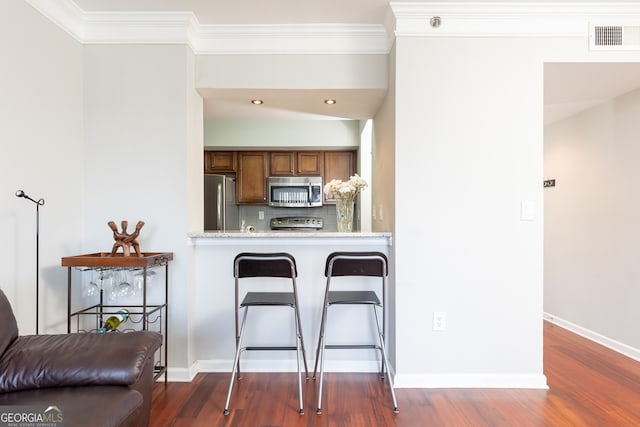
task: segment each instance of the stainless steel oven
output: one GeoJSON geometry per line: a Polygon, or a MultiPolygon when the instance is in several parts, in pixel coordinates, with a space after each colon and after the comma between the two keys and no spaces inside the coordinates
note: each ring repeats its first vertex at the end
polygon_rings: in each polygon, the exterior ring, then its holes
{"type": "Polygon", "coordinates": [[[269,206],[278,207],[318,207],[322,206],[323,194],[322,177],[316,176],[311,177],[268,177],[268,191],[269,197],[268,202],[269,206]]]}

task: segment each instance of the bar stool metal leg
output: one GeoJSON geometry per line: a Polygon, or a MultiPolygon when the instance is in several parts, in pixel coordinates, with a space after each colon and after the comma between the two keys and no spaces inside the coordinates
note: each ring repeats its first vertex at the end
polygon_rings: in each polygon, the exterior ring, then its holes
{"type": "Polygon", "coordinates": [[[313,376],[315,379],[317,366],[319,360],[320,370],[320,375],[318,387],[318,401],[316,409],[316,414],[322,414],[322,403],[323,387],[324,371],[324,367],[326,344],[326,340],[327,306],[325,302],[321,322],[321,332],[320,332],[318,348],[316,356],[316,366],[314,369],[314,374],[313,376]]]}
{"type": "Polygon", "coordinates": [[[245,307],[243,318],[240,328],[240,333],[237,339],[236,349],[236,353],[234,358],[234,362],[227,395],[225,406],[223,411],[224,415],[229,415],[229,405],[236,373],[240,374],[239,367],[239,360],[240,354],[242,350],[241,343],[247,316],[248,312],[248,307],[245,307]]]}
{"type": "MultiPolygon", "coordinates": [[[[373,306],[377,329],[383,361],[382,362],[381,374],[381,378],[384,379],[384,368],[386,365],[388,370],[389,363],[386,351],[384,336],[379,323],[379,317],[376,310],[373,306]]],[[[391,377],[391,375],[388,375],[388,382],[392,398],[393,404],[393,413],[399,413],[399,410],[395,393],[391,377]]]]}
{"type": "Polygon", "coordinates": [[[302,358],[304,366],[305,372],[305,379],[310,379],[308,366],[306,358],[306,352],[305,348],[301,322],[300,318],[299,305],[297,291],[297,287],[295,278],[293,278],[294,288],[294,294],[295,312],[296,324],[297,338],[299,339],[302,353],[302,358]]]}
{"type": "MultiPolygon", "coordinates": [[[[304,405],[302,391],[302,382],[301,365],[300,360],[304,353],[301,348],[303,343],[302,338],[301,331],[299,328],[299,318],[297,312],[297,308],[296,306],[295,315],[295,319],[296,327],[295,325],[296,339],[296,357],[298,376],[298,386],[299,408],[299,414],[302,415],[304,414],[304,405]]],[[[307,379],[308,377],[308,369],[307,371],[307,379]]],[[[305,362],[305,369],[306,367],[306,360],[305,362]]]]}
{"type": "MultiPolygon", "coordinates": [[[[323,308],[321,316],[321,325],[319,335],[317,348],[315,361],[313,374],[312,378],[315,379],[317,371],[320,358],[321,346],[323,342],[324,333],[326,321],[326,317],[328,305],[328,287],[327,285],[325,292],[323,303],[323,308]]],[[[330,278],[326,279],[330,281],[330,278]]]]}

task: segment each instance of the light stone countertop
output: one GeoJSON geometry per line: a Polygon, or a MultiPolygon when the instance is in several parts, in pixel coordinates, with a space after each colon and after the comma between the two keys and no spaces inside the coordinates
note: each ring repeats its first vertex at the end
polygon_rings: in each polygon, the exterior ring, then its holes
{"type": "Polygon", "coordinates": [[[189,233],[187,237],[194,238],[366,238],[370,237],[379,238],[390,238],[393,234],[389,232],[350,232],[352,233],[336,232],[308,231],[259,231],[251,232],[229,231],[207,231],[209,232],[189,233]]]}
{"type": "Polygon", "coordinates": [[[277,244],[284,244],[308,246],[323,246],[327,245],[338,246],[351,246],[355,245],[374,246],[392,246],[392,232],[353,232],[349,233],[339,232],[305,231],[261,231],[251,232],[229,231],[224,232],[212,231],[210,232],[197,232],[188,234],[190,244],[194,246],[210,246],[246,244],[261,246],[277,244]]]}

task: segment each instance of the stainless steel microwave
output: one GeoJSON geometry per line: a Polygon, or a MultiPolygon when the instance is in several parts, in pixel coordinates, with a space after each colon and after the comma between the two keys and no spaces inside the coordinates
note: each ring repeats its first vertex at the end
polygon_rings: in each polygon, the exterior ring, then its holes
{"type": "Polygon", "coordinates": [[[316,176],[311,177],[268,177],[268,205],[275,207],[322,207],[323,193],[322,177],[316,176]]]}

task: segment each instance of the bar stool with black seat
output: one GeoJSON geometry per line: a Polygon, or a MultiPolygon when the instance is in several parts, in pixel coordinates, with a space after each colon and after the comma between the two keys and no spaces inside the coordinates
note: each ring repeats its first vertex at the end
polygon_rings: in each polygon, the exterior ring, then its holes
{"type": "MultiPolygon", "coordinates": [[[[318,401],[316,413],[321,415],[325,353],[325,349],[372,349],[380,351],[381,359],[380,378],[384,379],[385,371],[389,366],[385,345],[384,336],[386,328],[386,292],[388,272],[388,263],[387,258],[382,252],[334,252],[327,257],[325,268],[326,284],[322,315],[313,377],[315,377],[320,364],[320,375],[318,387],[318,401]],[[374,344],[350,344],[330,345],[326,343],[326,329],[329,307],[334,305],[367,305],[372,307],[373,316],[377,330],[378,342],[374,344]],[[382,304],[375,290],[331,290],[331,278],[346,276],[380,277],[382,281],[381,293],[383,301],[382,304]],[[382,325],[380,321],[379,310],[382,311],[382,325]]],[[[393,405],[393,413],[399,413],[397,402],[390,375],[389,376],[389,384],[393,405]]]]}
{"type": "Polygon", "coordinates": [[[267,350],[296,350],[298,380],[299,414],[303,415],[302,376],[300,362],[302,358],[307,379],[309,377],[301,325],[296,281],[297,275],[296,263],[294,257],[287,253],[239,253],[234,260],[236,350],[232,372],[226,401],[223,414],[228,415],[230,400],[236,374],[240,380],[240,355],[242,351],[267,350]],[[294,316],[295,346],[242,346],[243,335],[248,313],[250,307],[289,307],[293,309],[294,316]],[[292,290],[288,292],[279,292],[265,291],[257,292],[251,291],[246,293],[241,303],[239,303],[239,294],[240,280],[244,278],[276,278],[291,279],[292,290]],[[241,325],[238,321],[239,310],[244,309],[241,325]]]}

